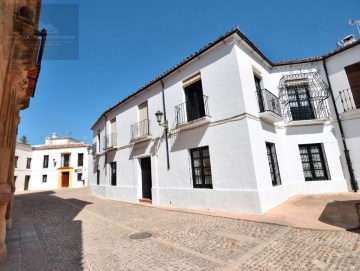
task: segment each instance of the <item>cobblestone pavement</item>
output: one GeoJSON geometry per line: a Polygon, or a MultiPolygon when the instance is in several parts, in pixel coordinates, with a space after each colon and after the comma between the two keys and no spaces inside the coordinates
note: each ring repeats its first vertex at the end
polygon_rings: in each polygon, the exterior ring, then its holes
{"type": "MultiPolygon", "coordinates": [[[[15,197],[15,204],[20,203],[24,206],[24,215],[31,220],[51,270],[360,270],[360,234],[355,232],[307,230],[270,224],[187,213],[101,199],[91,196],[86,189],[70,189],[52,193],[48,192],[19,195],[15,197]],[[130,239],[130,234],[145,232],[153,234],[149,239],[130,239]]],[[[32,270],[29,266],[25,270],[32,270]]]]}

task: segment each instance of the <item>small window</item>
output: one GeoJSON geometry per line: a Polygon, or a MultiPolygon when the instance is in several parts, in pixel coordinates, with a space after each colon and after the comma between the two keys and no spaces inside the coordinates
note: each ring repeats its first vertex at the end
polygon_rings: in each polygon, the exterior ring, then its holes
{"type": "Polygon", "coordinates": [[[42,182],[45,183],[47,182],[47,175],[42,175],[42,182]]]}
{"type": "Polygon", "coordinates": [[[193,180],[193,184],[194,188],[206,188],[211,189],[213,188],[212,183],[211,166],[210,159],[209,146],[205,146],[203,147],[191,149],[189,150],[190,154],[192,170],[193,180]]]}
{"type": "Polygon", "coordinates": [[[49,162],[49,155],[44,155],[43,158],[43,168],[48,168],[49,162]]]}
{"type": "Polygon", "coordinates": [[[83,177],[82,173],[77,173],[77,181],[82,181],[82,175],[83,177]]]}
{"type": "Polygon", "coordinates": [[[281,185],[281,181],[278,163],[276,151],[274,143],[266,142],[266,146],[268,159],[271,177],[272,181],[272,185],[275,186],[281,185]]]}
{"type": "Polygon", "coordinates": [[[18,158],[20,157],[16,156],[15,155],[14,166],[16,169],[18,166],[18,158]]]}
{"type": "Polygon", "coordinates": [[[323,144],[305,144],[303,145],[299,145],[299,149],[301,158],[305,181],[313,181],[326,180],[330,180],[330,177],[327,164],[325,153],[323,146],[323,144]]]}
{"type": "Polygon", "coordinates": [[[78,153],[78,167],[82,167],[83,165],[83,160],[84,154],[82,153],[78,153]]]}
{"type": "Polygon", "coordinates": [[[31,158],[27,158],[27,161],[26,168],[29,169],[31,168],[31,158]]]}

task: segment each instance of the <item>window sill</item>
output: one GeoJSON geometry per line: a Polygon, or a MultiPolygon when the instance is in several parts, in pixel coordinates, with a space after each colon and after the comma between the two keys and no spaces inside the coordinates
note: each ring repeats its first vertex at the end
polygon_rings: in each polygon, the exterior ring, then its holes
{"type": "Polygon", "coordinates": [[[181,124],[177,124],[176,127],[176,129],[182,130],[186,130],[201,126],[207,124],[211,122],[211,117],[209,116],[204,116],[204,117],[187,122],[181,124]]]}
{"type": "Polygon", "coordinates": [[[114,150],[118,148],[118,146],[113,145],[115,146],[110,146],[105,148],[104,151],[106,152],[114,150]]]}
{"type": "Polygon", "coordinates": [[[272,123],[272,124],[276,122],[282,121],[283,119],[282,117],[276,114],[271,111],[264,111],[266,112],[261,112],[259,113],[259,117],[260,119],[266,121],[264,122],[272,123]]]}
{"type": "Polygon", "coordinates": [[[322,118],[318,119],[302,120],[292,121],[287,123],[286,126],[289,127],[303,126],[318,125],[323,125],[328,122],[330,122],[330,118],[322,118]]]}

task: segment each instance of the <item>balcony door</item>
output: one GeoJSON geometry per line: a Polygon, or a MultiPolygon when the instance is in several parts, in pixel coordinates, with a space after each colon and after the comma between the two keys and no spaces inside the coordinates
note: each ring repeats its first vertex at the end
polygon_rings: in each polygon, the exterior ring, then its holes
{"type": "Polygon", "coordinates": [[[136,138],[137,137],[139,137],[150,134],[149,133],[149,129],[148,114],[148,103],[147,101],[139,105],[138,106],[138,122],[137,129],[138,129],[136,138]]]}
{"type": "Polygon", "coordinates": [[[299,120],[305,120],[314,119],[315,117],[312,105],[311,106],[309,91],[307,86],[305,85],[301,85],[297,86],[287,87],[287,91],[292,118],[294,121],[299,120]]]}
{"type": "Polygon", "coordinates": [[[185,94],[186,108],[187,120],[188,122],[205,116],[204,100],[202,86],[201,80],[198,81],[184,88],[185,94]]]}

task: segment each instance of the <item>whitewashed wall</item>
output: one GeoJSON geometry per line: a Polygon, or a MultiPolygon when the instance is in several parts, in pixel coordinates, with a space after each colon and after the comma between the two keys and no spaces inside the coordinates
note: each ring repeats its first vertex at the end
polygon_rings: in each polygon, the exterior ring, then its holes
{"type": "Polygon", "coordinates": [[[236,37],[230,37],[182,67],[177,71],[163,79],[167,115],[170,128],[175,126],[175,106],[185,102],[182,81],[197,72],[201,73],[203,93],[209,97],[209,110],[212,123],[181,132],[173,130],[169,138],[170,170],[167,170],[165,142],[162,136],[163,128],[157,125],[154,113],[158,110],[163,110],[160,81],[156,83],[106,114],[107,123],[104,117],[94,126],[94,142],[98,141],[96,133],[100,132],[102,141],[110,120],[116,116],[118,139],[117,148],[94,156],[94,165],[100,165],[100,185],[96,185],[96,167],[90,176],[92,193],[104,197],[121,200],[137,202],[141,197],[141,174],[139,158],[150,156],[152,168],[152,204],[192,208],[263,213],[295,194],[348,191],[341,163],[336,129],[330,120],[326,124],[298,127],[288,127],[281,121],[273,125],[259,119],[259,111],[255,93],[254,70],[261,73],[264,87],[278,96],[278,83],[284,73],[302,70],[316,69],[324,76],[321,63],[314,63],[273,68],[263,61],[236,37]],[[298,144],[323,143],[331,177],[331,181],[305,182],[298,146],[298,144]],[[194,189],[188,149],[203,146],[209,146],[212,173],[213,189],[194,189]],[[130,144],[130,125],[137,122],[137,106],[147,100],[153,140],[136,144],[130,144]],[[282,185],[276,187],[272,187],[266,150],[265,141],[275,142],[279,163],[282,185]],[[110,186],[109,162],[117,161],[117,186],[110,186]]]}

